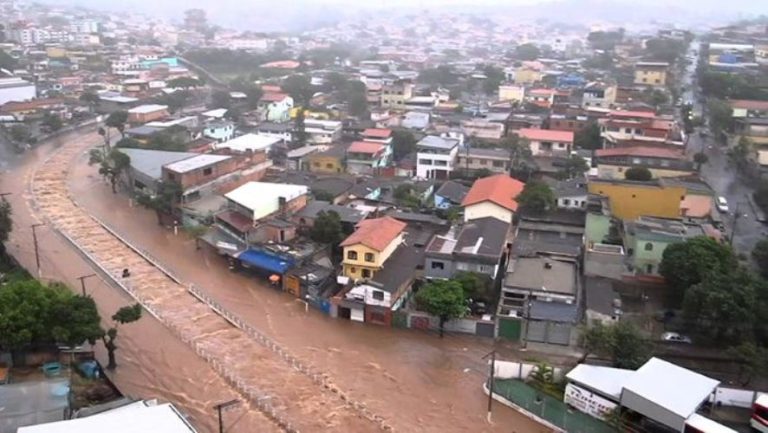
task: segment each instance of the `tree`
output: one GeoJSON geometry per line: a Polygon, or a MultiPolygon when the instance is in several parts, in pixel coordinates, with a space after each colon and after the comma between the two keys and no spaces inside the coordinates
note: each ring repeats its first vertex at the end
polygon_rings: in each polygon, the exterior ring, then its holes
{"type": "MultiPolygon", "coordinates": [[[[65,296],[61,296],[58,302],[53,303],[50,312],[51,316],[55,321],[50,330],[54,341],[65,344],[70,347],[74,347],[87,341],[93,345],[104,333],[100,325],[101,320],[94,300],[89,296],[71,296],[68,291],[65,296]]],[[[66,287],[62,286],[61,290],[66,291],[66,287]]]]}
{"type": "Polygon", "coordinates": [[[157,192],[154,195],[142,194],[137,195],[137,202],[141,205],[155,211],[159,225],[163,225],[163,215],[173,215],[175,207],[179,200],[182,192],[181,186],[176,182],[163,181],[158,186],[157,192]]]}
{"type": "Polygon", "coordinates": [[[648,168],[644,167],[632,167],[627,169],[625,173],[625,179],[633,181],[650,181],[653,177],[652,172],[648,168]]]}
{"type": "Polygon", "coordinates": [[[116,193],[116,186],[121,176],[130,166],[130,157],[126,154],[117,149],[112,149],[108,151],[100,149],[91,149],[89,156],[89,165],[99,164],[99,173],[110,182],[113,193],[116,193]]]}
{"type": "Polygon", "coordinates": [[[754,342],[746,341],[738,345],[730,347],[727,352],[731,356],[739,363],[738,379],[742,387],[747,387],[755,376],[764,377],[768,374],[766,367],[768,364],[768,349],[758,346],[754,342]]]}
{"type": "Polygon", "coordinates": [[[709,161],[709,159],[707,155],[703,152],[696,152],[698,153],[694,154],[693,160],[697,167],[697,171],[701,171],[701,167],[709,161]]]}
{"type": "Polygon", "coordinates": [[[252,86],[245,90],[246,98],[246,103],[249,109],[254,109],[258,107],[258,104],[262,97],[264,93],[261,87],[256,86],[252,86]]]}
{"type": "Polygon", "coordinates": [[[304,107],[308,106],[312,97],[314,94],[314,90],[310,80],[306,75],[299,74],[295,74],[286,78],[281,85],[282,89],[290,95],[299,106],[304,107]]]}
{"type": "Polygon", "coordinates": [[[413,133],[405,129],[394,129],[392,132],[392,140],[393,156],[395,160],[399,160],[416,150],[416,145],[417,141],[413,133]]]}
{"type": "Polygon", "coordinates": [[[642,101],[656,108],[669,102],[669,98],[665,92],[659,89],[647,88],[641,93],[640,98],[642,101]]]}
{"type": "Polygon", "coordinates": [[[563,166],[560,171],[561,175],[566,179],[572,179],[576,177],[584,176],[584,173],[589,170],[589,166],[584,158],[576,154],[572,154],[566,160],[563,166]]]}
{"type": "Polygon", "coordinates": [[[737,261],[730,247],[724,245],[708,237],[701,236],[667,246],[662,255],[662,260],[659,266],[659,272],[670,286],[682,294],[690,287],[708,278],[710,274],[727,274],[738,265],[737,261]]]}
{"type": "Polygon", "coordinates": [[[343,98],[347,104],[349,114],[358,117],[366,117],[368,112],[367,89],[364,83],[360,81],[349,81],[347,84],[343,93],[343,98]]]}
{"type": "Polygon", "coordinates": [[[492,301],[493,296],[492,289],[492,282],[488,275],[474,272],[464,271],[458,271],[452,278],[452,280],[456,281],[463,287],[465,298],[472,298],[473,300],[477,300],[489,302],[492,301]]]}
{"type": "Polygon", "coordinates": [[[739,140],[736,146],[728,150],[728,157],[738,168],[743,169],[749,165],[755,152],[754,144],[751,139],[746,136],[742,136],[739,140]]]}
{"type": "Polygon", "coordinates": [[[499,86],[503,82],[505,78],[505,74],[503,70],[497,67],[490,65],[486,65],[483,69],[483,73],[486,77],[483,83],[483,90],[486,94],[491,95],[497,93],[499,86]]]}
{"type": "Polygon", "coordinates": [[[100,102],[100,98],[97,93],[92,90],[86,90],[79,96],[79,100],[87,104],[89,108],[89,111],[93,112],[100,102]]]}
{"type": "Polygon", "coordinates": [[[9,202],[3,196],[0,200],[0,260],[5,256],[5,248],[4,243],[8,240],[13,228],[12,212],[12,208],[9,202]]]}
{"type": "Polygon", "coordinates": [[[759,183],[753,195],[755,202],[764,212],[768,213],[768,181],[764,180],[759,183]]]}
{"type": "MultiPolygon", "coordinates": [[[[138,303],[131,306],[122,307],[112,316],[112,320],[118,324],[125,324],[134,322],[140,319],[142,314],[142,306],[138,303]]],[[[118,347],[115,342],[118,333],[117,324],[107,330],[102,337],[103,342],[108,352],[108,362],[107,369],[115,369],[117,365],[116,364],[115,353],[118,347]]]]}
{"type": "Polygon", "coordinates": [[[585,357],[590,354],[594,354],[609,358],[614,367],[635,370],[650,358],[651,346],[648,341],[644,338],[637,327],[628,321],[620,321],[612,325],[603,325],[599,323],[585,331],[582,335],[582,343],[585,349],[585,357]]]}
{"type": "Polygon", "coordinates": [[[211,95],[211,107],[216,108],[226,108],[224,109],[230,108],[231,102],[229,92],[224,91],[220,90],[216,90],[211,95]]]}
{"type": "Polygon", "coordinates": [[[422,310],[439,318],[439,330],[441,339],[444,333],[444,325],[446,321],[463,317],[467,310],[467,306],[462,286],[458,282],[451,280],[435,280],[422,287],[416,294],[415,298],[417,306],[422,310]]]}
{"type": "Polygon", "coordinates": [[[538,181],[529,181],[525,186],[520,194],[515,198],[523,210],[533,213],[544,213],[555,207],[556,200],[555,196],[550,187],[545,183],[538,181]]]}
{"type": "Polygon", "coordinates": [[[540,51],[536,45],[529,43],[528,43],[517,46],[515,49],[515,58],[519,60],[526,61],[536,60],[540,55],[540,51]]]}
{"type": "Polygon", "coordinates": [[[138,148],[142,147],[142,143],[139,141],[135,139],[131,138],[121,138],[115,145],[116,148],[138,148]]]}
{"type": "Polygon", "coordinates": [[[303,107],[299,107],[296,113],[295,122],[295,126],[293,134],[292,147],[297,148],[303,147],[307,141],[307,136],[305,122],[305,111],[303,107]]]}
{"type": "Polygon", "coordinates": [[[588,38],[587,37],[589,43],[594,49],[601,50],[613,50],[616,44],[620,43],[623,39],[624,35],[624,29],[622,27],[616,31],[596,31],[589,33],[588,38]]]}
{"type": "Polygon", "coordinates": [[[166,83],[168,88],[177,88],[188,89],[200,86],[201,84],[199,80],[194,78],[188,77],[181,77],[170,80],[166,83]]]}
{"type": "Polygon", "coordinates": [[[9,131],[11,140],[19,143],[28,143],[32,140],[32,135],[30,129],[26,125],[18,124],[12,125],[9,131]]]}
{"type": "Polygon", "coordinates": [[[43,127],[52,132],[55,132],[59,130],[63,127],[63,123],[60,117],[48,111],[46,111],[43,116],[41,123],[43,127]]]}
{"type": "Polygon", "coordinates": [[[574,136],[574,144],[577,149],[584,149],[593,150],[602,148],[602,139],[599,125],[594,121],[590,121],[584,128],[576,132],[574,136]]]}
{"type": "Polygon", "coordinates": [[[683,315],[690,330],[709,341],[717,343],[733,343],[752,338],[753,332],[753,313],[757,300],[754,280],[752,275],[741,268],[735,271],[727,270],[720,272],[708,271],[705,278],[685,290],[683,305],[683,315]]]}
{"type": "Polygon", "coordinates": [[[523,180],[527,180],[533,168],[532,157],[532,153],[529,142],[515,133],[503,139],[500,143],[500,147],[508,151],[510,163],[510,175],[523,180]]]}
{"type": "Polygon", "coordinates": [[[12,70],[16,68],[17,63],[16,59],[15,59],[4,51],[0,49],[0,68],[13,71],[12,70]]]}
{"type": "Polygon", "coordinates": [[[112,127],[116,129],[121,133],[121,137],[125,137],[124,136],[125,125],[128,119],[128,112],[121,110],[110,113],[105,122],[106,127],[112,127]]]}
{"type": "Polygon", "coordinates": [[[733,111],[730,105],[726,102],[712,98],[707,105],[707,110],[709,114],[709,124],[713,133],[718,134],[732,130],[733,122],[733,111]]]}
{"type": "Polygon", "coordinates": [[[22,349],[33,344],[51,343],[50,328],[50,310],[54,295],[50,288],[33,279],[21,279],[19,280],[12,280],[0,286],[0,348],[13,351],[22,349]]]}
{"type": "Polygon", "coordinates": [[[343,239],[343,234],[340,217],[336,211],[321,211],[318,215],[310,232],[310,238],[314,241],[323,244],[328,244],[336,247],[343,239]]]}
{"type": "Polygon", "coordinates": [[[458,77],[453,72],[451,67],[445,65],[441,65],[431,69],[425,69],[420,72],[418,76],[418,82],[436,86],[434,85],[445,87],[453,85],[458,82],[458,77]]]}
{"type": "MultiPolygon", "coordinates": [[[[764,238],[757,242],[751,253],[759,271],[763,277],[768,278],[768,238],[764,238]]],[[[0,229],[0,241],[2,241],[2,229],[0,229]]]]}

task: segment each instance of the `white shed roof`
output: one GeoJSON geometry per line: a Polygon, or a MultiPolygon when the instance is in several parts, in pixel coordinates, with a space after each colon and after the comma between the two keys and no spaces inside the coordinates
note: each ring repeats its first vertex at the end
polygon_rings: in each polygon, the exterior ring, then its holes
{"type": "Polygon", "coordinates": [[[719,384],[718,381],[657,358],[652,358],[635,372],[633,376],[623,385],[625,389],[685,419],[695,412],[698,407],[706,400],[719,384]]]}
{"type": "Polygon", "coordinates": [[[240,152],[251,151],[268,150],[273,145],[282,141],[282,138],[271,136],[249,133],[222,143],[215,144],[215,149],[228,148],[240,152]]]}
{"type": "Polygon", "coordinates": [[[150,104],[144,104],[146,105],[141,105],[128,110],[129,113],[144,114],[168,109],[168,105],[150,104]]]}
{"type": "Polygon", "coordinates": [[[231,156],[224,155],[200,154],[200,155],[174,162],[165,166],[168,169],[178,173],[184,173],[216,163],[231,158],[231,156]]]}
{"type": "Polygon", "coordinates": [[[207,111],[202,113],[202,116],[216,118],[222,118],[226,114],[227,110],[226,108],[217,108],[219,109],[215,109],[207,111]]]}
{"type": "Polygon", "coordinates": [[[602,395],[615,399],[615,401],[620,401],[621,395],[624,384],[637,372],[630,370],[608,367],[583,364],[579,364],[566,375],[567,379],[587,387],[602,395]]]}
{"type": "Polygon", "coordinates": [[[225,197],[252,211],[254,220],[256,220],[273,213],[279,209],[279,198],[284,198],[286,202],[308,193],[308,187],[303,185],[286,184],[262,182],[249,182],[224,195],[225,197]]]}
{"type": "Polygon", "coordinates": [[[117,433],[143,433],[147,432],[164,433],[195,433],[196,431],[180,414],[171,404],[162,404],[155,406],[133,405],[88,417],[23,427],[18,428],[18,433],[100,433],[104,432],[117,433]]]}

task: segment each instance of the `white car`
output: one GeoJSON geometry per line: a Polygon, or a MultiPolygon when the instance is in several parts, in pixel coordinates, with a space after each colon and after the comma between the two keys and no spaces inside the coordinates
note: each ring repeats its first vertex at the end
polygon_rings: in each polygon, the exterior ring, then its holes
{"type": "Polygon", "coordinates": [[[716,199],[715,205],[719,212],[724,213],[728,213],[729,209],[727,201],[724,197],[720,196],[719,195],[716,199]]]}
{"type": "Polygon", "coordinates": [[[693,343],[689,337],[673,332],[666,332],[661,335],[661,340],[667,342],[672,342],[689,344],[693,343]]]}

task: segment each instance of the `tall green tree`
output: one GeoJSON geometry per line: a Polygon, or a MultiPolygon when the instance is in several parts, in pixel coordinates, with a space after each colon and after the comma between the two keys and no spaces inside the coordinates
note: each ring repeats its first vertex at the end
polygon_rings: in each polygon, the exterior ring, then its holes
{"type": "Polygon", "coordinates": [[[625,171],[625,179],[633,181],[650,181],[653,177],[652,173],[647,167],[631,167],[625,171]]]}
{"type": "Polygon", "coordinates": [[[200,86],[201,82],[198,79],[189,77],[181,77],[169,80],[166,84],[168,88],[177,88],[188,89],[200,86]]]}
{"type": "Polygon", "coordinates": [[[515,198],[522,209],[528,212],[542,214],[554,208],[556,204],[556,198],[550,187],[545,183],[538,181],[529,181],[525,186],[520,194],[515,198]]]}
{"type": "Polygon", "coordinates": [[[92,149],[90,152],[89,165],[99,164],[99,173],[110,182],[113,193],[117,193],[116,186],[122,175],[130,166],[130,157],[126,154],[115,148],[108,151],[100,149],[92,149]]]}
{"type": "Polygon", "coordinates": [[[636,369],[646,362],[651,356],[651,345],[643,336],[635,325],[628,321],[623,320],[613,325],[606,325],[598,324],[586,330],[582,335],[582,344],[585,350],[585,359],[589,354],[593,354],[609,358],[615,368],[636,369]]]}
{"type": "Polygon", "coordinates": [[[571,154],[565,161],[563,166],[560,171],[561,176],[565,179],[572,179],[578,177],[583,177],[585,173],[589,170],[589,166],[584,158],[575,154],[571,154]]]}
{"type": "Polygon", "coordinates": [[[439,318],[439,331],[441,339],[444,334],[444,325],[446,321],[463,317],[466,313],[467,309],[467,305],[462,286],[458,282],[451,280],[435,280],[420,288],[415,297],[418,308],[439,318]]]}
{"type": "Polygon", "coordinates": [[[168,215],[172,216],[180,199],[182,192],[181,186],[176,182],[163,181],[158,185],[158,189],[155,195],[143,194],[137,195],[137,202],[141,205],[147,208],[155,211],[159,225],[163,225],[163,216],[168,215]]]}
{"type": "Polygon", "coordinates": [[[20,143],[29,143],[32,138],[32,134],[30,130],[26,125],[18,124],[14,124],[9,131],[11,139],[15,142],[20,143]]]}
{"type": "Polygon", "coordinates": [[[510,175],[522,180],[528,180],[533,169],[532,152],[530,148],[530,144],[527,139],[523,138],[516,134],[513,134],[506,137],[500,142],[499,146],[507,151],[509,155],[510,167],[510,175]]]}
{"type": "Polygon", "coordinates": [[[104,332],[100,325],[101,320],[94,301],[90,296],[72,296],[68,291],[65,296],[61,296],[58,301],[52,304],[50,313],[56,323],[50,329],[53,338],[56,342],[63,343],[70,347],[74,347],[86,341],[94,345],[104,332]]]}
{"type": "Polygon", "coordinates": [[[218,90],[211,93],[211,108],[223,108],[227,109],[231,107],[231,101],[230,97],[229,92],[224,91],[218,90]]]}
{"type": "Polygon", "coordinates": [[[702,236],[693,238],[684,242],[671,244],[664,250],[659,268],[659,272],[665,279],[668,284],[682,294],[690,287],[701,282],[706,279],[712,274],[728,274],[732,269],[736,269],[738,264],[731,248],[707,237],[702,236]]]}
{"type": "Polygon", "coordinates": [[[593,150],[602,148],[602,142],[600,128],[597,122],[591,121],[584,128],[576,132],[574,136],[574,144],[577,149],[584,149],[593,150]]]}
{"type": "Polygon", "coordinates": [[[517,60],[527,61],[536,60],[540,55],[540,51],[536,45],[529,43],[528,43],[517,46],[514,53],[517,60]]]}
{"type": "Polygon", "coordinates": [[[689,328],[695,333],[711,342],[718,343],[734,343],[751,339],[754,331],[752,318],[757,299],[754,280],[752,275],[743,270],[729,271],[722,272],[708,272],[705,278],[699,282],[687,288],[684,295],[683,314],[689,328]]]}
{"type": "MultiPolygon", "coordinates": [[[[759,271],[764,278],[768,278],[768,238],[763,238],[757,242],[753,249],[751,253],[759,271]]],[[[1,232],[0,228],[0,240],[2,240],[1,232]]]]}
{"type": "Polygon", "coordinates": [[[707,108],[709,115],[709,125],[714,134],[718,134],[731,131],[733,127],[733,111],[730,105],[724,101],[715,99],[711,99],[707,104],[707,108]]]}
{"type": "Polygon", "coordinates": [[[698,152],[693,156],[693,160],[696,165],[697,169],[697,171],[701,171],[702,166],[708,162],[709,160],[708,156],[703,152],[698,152]]]}
{"type": "Polygon", "coordinates": [[[142,315],[142,308],[140,304],[134,304],[134,305],[122,307],[112,316],[112,319],[116,324],[103,333],[102,340],[108,352],[108,369],[115,369],[117,365],[115,357],[115,353],[118,348],[115,342],[118,334],[118,324],[126,324],[134,322],[140,319],[142,315]]]}
{"type": "Polygon", "coordinates": [[[127,122],[128,118],[128,112],[126,111],[121,110],[110,113],[105,122],[106,127],[112,127],[116,129],[120,132],[121,136],[124,137],[125,126],[127,122]]]}
{"type": "Polygon", "coordinates": [[[392,140],[393,156],[395,160],[399,160],[416,150],[416,145],[417,141],[412,132],[406,129],[394,129],[392,132],[392,140]]]}
{"type": "Polygon", "coordinates": [[[59,130],[63,127],[63,122],[59,116],[48,111],[46,111],[43,116],[41,121],[41,125],[50,131],[55,132],[59,130]]]}
{"type": "Polygon", "coordinates": [[[314,94],[314,89],[309,78],[305,75],[301,74],[295,74],[286,78],[281,85],[282,89],[290,95],[294,100],[296,105],[306,108],[308,107],[311,99],[314,94]]]}
{"type": "Polygon", "coordinates": [[[100,102],[100,98],[96,92],[92,90],[86,90],[79,96],[79,100],[87,104],[91,113],[98,107],[100,102]]]}
{"type": "Polygon", "coordinates": [[[757,345],[753,342],[749,341],[745,341],[728,349],[727,353],[739,363],[738,379],[742,387],[747,387],[755,377],[764,377],[768,376],[768,349],[757,345]]]}
{"type": "Polygon", "coordinates": [[[13,228],[12,211],[11,204],[3,196],[0,200],[0,260],[5,256],[5,248],[4,243],[8,240],[13,228]]]}
{"type": "Polygon", "coordinates": [[[293,148],[298,148],[302,147],[306,145],[308,136],[307,137],[305,122],[305,109],[300,106],[296,113],[294,121],[294,127],[293,138],[291,146],[293,148]]]}
{"type": "Polygon", "coordinates": [[[319,213],[310,232],[310,238],[314,241],[323,244],[328,244],[336,247],[343,239],[344,234],[343,233],[340,217],[336,211],[324,211],[319,213]]]}

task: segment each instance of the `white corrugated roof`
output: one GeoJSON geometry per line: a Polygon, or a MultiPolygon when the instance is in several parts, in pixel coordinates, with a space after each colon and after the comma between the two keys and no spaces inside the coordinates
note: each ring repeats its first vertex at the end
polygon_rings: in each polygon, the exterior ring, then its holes
{"type": "Polygon", "coordinates": [[[611,397],[618,401],[621,396],[621,392],[625,383],[635,374],[635,371],[623,369],[583,364],[579,364],[566,375],[567,379],[587,387],[607,397],[611,397]]]}
{"type": "Polygon", "coordinates": [[[168,109],[168,105],[152,104],[148,104],[144,105],[141,105],[128,110],[129,113],[143,114],[168,109]]]}
{"type": "Polygon", "coordinates": [[[18,428],[18,433],[101,433],[105,432],[114,433],[196,433],[196,431],[169,403],[155,406],[135,405],[95,415],[89,417],[23,427],[18,428]]]}
{"type": "Polygon", "coordinates": [[[231,156],[224,155],[200,154],[200,155],[174,162],[165,166],[168,169],[178,173],[185,173],[200,168],[231,158],[231,156]]]}
{"type": "Polygon", "coordinates": [[[286,202],[308,193],[308,187],[303,185],[286,184],[262,182],[249,182],[224,195],[226,198],[235,202],[253,212],[253,219],[256,220],[273,213],[279,209],[279,198],[284,198],[286,202]]]}
{"type": "Polygon", "coordinates": [[[721,382],[718,381],[657,358],[652,358],[639,369],[635,373],[624,385],[625,390],[633,393],[684,418],[688,418],[703,403],[721,382]]]}
{"type": "Polygon", "coordinates": [[[214,145],[216,149],[227,148],[240,152],[251,151],[267,150],[283,139],[278,137],[249,133],[225,142],[216,144],[214,145]]]}

